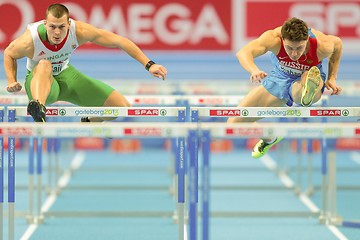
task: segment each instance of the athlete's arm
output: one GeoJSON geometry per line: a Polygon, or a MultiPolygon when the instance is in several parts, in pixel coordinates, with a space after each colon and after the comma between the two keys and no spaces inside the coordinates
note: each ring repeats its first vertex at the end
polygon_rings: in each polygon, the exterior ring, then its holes
{"type": "Polygon", "coordinates": [[[16,92],[20,91],[22,87],[20,83],[17,82],[17,59],[25,57],[32,57],[33,53],[32,40],[30,32],[27,30],[23,35],[16,39],[12,41],[4,51],[4,68],[8,81],[7,92],[16,92]]]}
{"type": "Polygon", "coordinates": [[[259,69],[257,65],[255,64],[254,59],[259,56],[263,55],[269,51],[273,52],[278,51],[280,45],[279,43],[281,42],[279,36],[279,28],[274,30],[269,30],[265,32],[258,38],[250,42],[241,49],[240,49],[236,55],[239,61],[243,68],[251,74],[251,81],[259,82],[268,75],[266,73],[259,69]]]}
{"type": "MultiPolygon", "coordinates": [[[[119,48],[123,50],[128,54],[139,62],[144,66],[151,60],[141,51],[139,47],[130,40],[126,38],[105,30],[97,28],[89,24],[75,20],[76,24],[76,32],[79,43],[81,45],[87,42],[91,42],[95,44],[109,48],[119,48]]],[[[164,79],[166,78],[167,71],[166,68],[158,64],[155,64],[150,67],[149,72],[154,76],[164,79]]]]}
{"type": "Polygon", "coordinates": [[[317,33],[317,37],[320,41],[320,45],[318,49],[318,55],[319,59],[329,58],[328,65],[328,77],[326,83],[325,82],[327,90],[332,90],[332,95],[340,93],[342,89],[336,83],[339,66],[342,53],[342,41],[339,37],[331,35],[326,35],[318,31],[314,31],[317,33]]]}
{"type": "Polygon", "coordinates": [[[338,37],[329,35],[327,38],[329,38],[329,41],[333,42],[333,50],[329,58],[328,65],[328,78],[326,82],[326,86],[328,90],[332,89],[332,91],[331,95],[335,94],[339,94],[342,90],[341,87],[337,86],[336,79],[337,81],[337,75],[339,67],[341,55],[342,53],[342,42],[340,38],[338,37]]]}

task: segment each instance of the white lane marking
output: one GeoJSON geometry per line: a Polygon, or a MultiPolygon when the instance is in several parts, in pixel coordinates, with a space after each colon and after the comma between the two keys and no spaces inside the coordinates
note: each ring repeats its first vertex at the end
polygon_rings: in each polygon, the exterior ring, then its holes
{"type": "Polygon", "coordinates": [[[360,153],[356,151],[352,151],[350,154],[350,159],[354,162],[360,165],[360,153]]]}
{"type": "Polygon", "coordinates": [[[313,212],[319,212],[320,210],[306,195],[302,193],[302,194],[299,195],[299,197],[301,201],[306,206],[313,212]]]}
{"type": "Polygon", "coordinates": [[[346,236],[342,234],[338,228],[332,225],[327,225],[328,229],[340,240],[349,240],[346,236]]]}
{"type": "Polygon", "coordinates": [[[188,239],[187,232],[188,234],[187,228],[187,224],[184,224],[184,240],[187,240],[188,239]]]}
{"type": "Polygon", "coordinates": [[[279,176],[280,180],[281,180],[285,187],[289,188],[293,188],[294,187],[294,183],[290,177],[286,174],[284,173],[280,173],[279,176]]]}
{"type": "Polygon", "coordinates": [[[37,228],[38,225],[36,224],[30,224],[23,235],[20,239],[21,240],[26,240],[30,239],[30,238],[37,228]]]}
{"type": "MultiPolygon", "coordinates": [[[[272,171],[274,171],[276,170],[278,166],[276,162],[268,155],[264,155],[260,160],[264,165],[267,168],[272,171]]],[[[289,188],[293,188],[294,187],[294,183],[288,175],[284,173],[280,173],[279,176],[280,179],[285,186],[285,187],[289,188]]]]}
{"type": "MultiPolygon", "coordinates": [[[[310,198],[304,194],[300,194],[299,197],[300,201],[306,206],[308,207],[311,212],[319,212],[320,210],[316,205],[314,202],[312,202],[310,198]]],[[[268,169],[273,171],[276,170],[277,164],[269,155],[265,155],[260,159],[261,161],[268,169]]],[[[327,225],[327,228],[340,240],[349,240],[336,226],[332,225],[327,225]]],[[[285,187],[294,186],[294,184],[292,180],[285,174],[280,174],[279,176],[285,187]]],[[[360,164],[360,153],[356,152],[352,152],[351,155],[352,160],[360,164]]]]}
{"type": "MultiPolygon", "coordinates": [[[[76,170],[77,169],[81,166],[85,159],[85,153],[83,152],[78,152],[74,157],[70,165],[72,170],[76,170]]],[[[55,202],[57,198],[57,196],[54,192],[47,197],[47,198],[41,208],[42,213],[43,212],[47,212],[55,202]]],[[[21,240],[29,240],[36,230],[38,226],[38,224],[30,224],[20,239],[21,240]]],[[[68,184],[70,180],[71,176],[70,171],[66,171],[61,177],[58,182],[58,186],[62,188],[66,187],[68,184]]]]}
{"type": "Polygon", "coordinates": [[[273,171],[276,170],[277,166],[277,163],[268,155],[264,155],[264,156],[260,158],[260,160],[268,169],[273,171]]]}

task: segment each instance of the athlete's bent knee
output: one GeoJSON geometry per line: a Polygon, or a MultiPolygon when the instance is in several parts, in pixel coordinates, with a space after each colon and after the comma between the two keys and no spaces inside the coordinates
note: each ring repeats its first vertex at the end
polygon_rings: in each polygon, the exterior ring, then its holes
{"type": "Polygon", "coordinates": [[[51,69],[52,65],[50,61],[45,59],[43,59],[39,61],[37,65],[37,68],[42,68],[51,69]]]}

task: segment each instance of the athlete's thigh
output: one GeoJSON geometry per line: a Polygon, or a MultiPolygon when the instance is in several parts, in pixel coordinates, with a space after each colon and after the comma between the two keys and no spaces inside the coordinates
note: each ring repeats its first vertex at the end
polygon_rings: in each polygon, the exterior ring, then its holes
{"type": "Polygon", "coordinates": [[[66,70],[57,77],[61,91],[60,92],[59,99],[65,101],[81,106],[103,106],[105,102],[114,90],[113,88],[103,82],[96,79],[90,77],[80,72],[70,65],[66,70]]]}
{"type": "MultiPolygon", "coordinates": [[[[50,92],[45,103],[46,105],[51,104],[57,101],[60,93],[60,90],[59,85],[57,81],[53,76],[52,79],[52,80],[50,92]]],[[[33,99],[31,91],[31,82],[33,78],[33,72],[28,71],[25,78],[25,87],[27,95],[30,100],[33,99]]]]}
{"type": "Polygon", "coordinates": [[[108,107],[131,107],[131,105],[128,101],[122,94],[115,90],[109,95],[109,96],[104,103],[103,106],[108,107]]]}

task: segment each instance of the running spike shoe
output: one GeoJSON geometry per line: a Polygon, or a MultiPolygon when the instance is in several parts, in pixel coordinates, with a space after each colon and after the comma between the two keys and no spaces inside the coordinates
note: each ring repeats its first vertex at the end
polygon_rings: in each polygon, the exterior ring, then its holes
{"type": "Polygon", "coordinates": [[[82,117],[81,120],[81,122],[90,122],[90,121],[89,117],[82,117]]]}
{"type": "Polygon", "coordinates": [[[301,100],[301,106],[302,104],[305,108],[306,107],[310,106],[313,102],[313,100],[317,91],[321,85],[321,80],[322,82],[320,70],[315,66],[314,66],[310,68],[306,77],[305,84],[303,87],[302,91],[301,100]]]}
{"type": "Polygon", "coordinates": [[[46,122],[46,107],[37,100],[34,100],[34,99],[30,101],[27,107],[27,109],[28,113],[32,116],[35,122],[46,122]]]}
{"type": "Polygon", "coordinates": [[[279,142],[284,138],[282,137],[277,137],[275,141],[272,143],[267,143],[263,140],[261,139],[254,147],[252,153],[252,157],[255,158],[259,158],[266,154],[270,149],[273,146],[279,142]]]}

